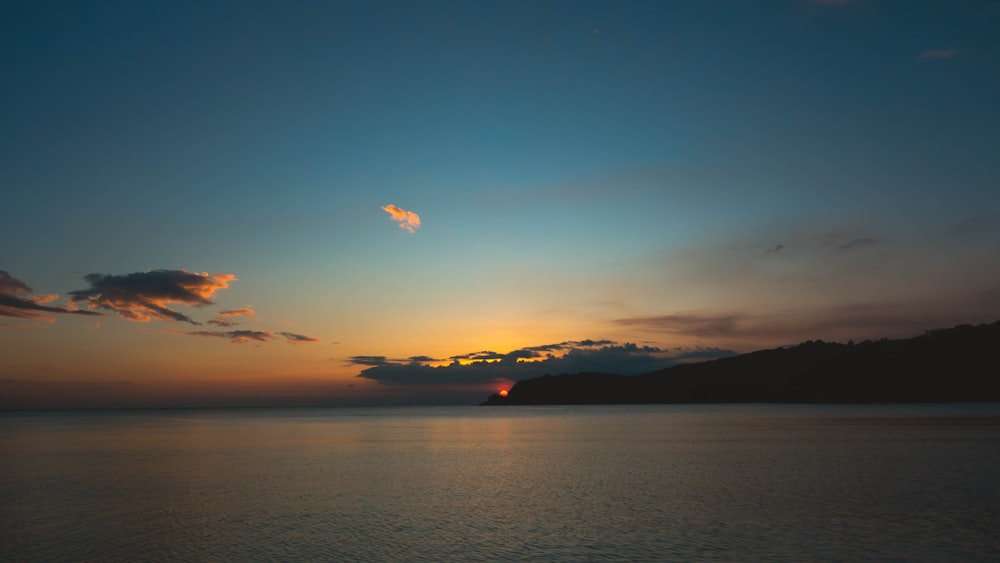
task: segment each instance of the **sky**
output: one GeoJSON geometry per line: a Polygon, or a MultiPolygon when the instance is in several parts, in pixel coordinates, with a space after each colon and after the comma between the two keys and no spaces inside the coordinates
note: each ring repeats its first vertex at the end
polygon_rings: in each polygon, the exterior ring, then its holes
{"type": "Polygon", "coordinates": [[[0,408],[304,405],[473,404],[522,378],[587,370],[631,374],[814,339],[837,341],[911,337],[930,329],[1000,320],[1000,1],[820,0],[257,2],[42,1],[6,3],[0,34],[0,408]]]}

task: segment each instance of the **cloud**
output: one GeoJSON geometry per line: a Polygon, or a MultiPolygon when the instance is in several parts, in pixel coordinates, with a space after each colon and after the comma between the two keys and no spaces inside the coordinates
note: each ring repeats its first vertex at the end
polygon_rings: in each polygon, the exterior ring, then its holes
{"type": "Polygon", "coordinates": [[[670,314],[654,316],[641,316],[619,319],[614,322],[619,325],[654,329],[661,332],[689,335],[700,337],[722,337],[735,335],[741,330],[740,325],[745,319],[747,315],[738,313],[714,314],[684,313],[686,314],[670,314]]]}
{"type": "Polygon", "coordinates": [[[407,359],[412,362],[436,362],[441,360],[434,358],[427,356],[412,356],[407,359]]]}
{"type": "Polygon", "coordinates": [[[596,346],[600,346],[613,344],[613,342],[609,340],[592,340],[588,339],[583,341],[571,342],[563,343],[562,346],[567,344],[587,347],[596,346]]]}
{"type": "Polygon", "coordinates": [[[34,292],[27,283],[13,276],[4,270],[0,270],[0,316],[22,319],[39,320],[51,322],[55,319],[45,313],[67,314],[93,316],[103,316],[97,312],[76,310],[72,308],[44,305],[58,300],[58,295],[29,295],[34,292]]]}
{"type": "Polygon", "coordinates": [[[699,343],[746,352],[814,339],[839,341],[912,337],[929,328],[996,321],[1000,312],[1000,265],[995,258],[1000,252],[1000,213],[989,210],[976,215],[947,217],[919,225],[885,222],[874,226],[853,221],[825,224],[815,221],[781,221],[713,241],[666,252],[647,267],[666,290],[657,306],[621,310],[608,320],[631,338],[691,345],[699,343]],[[787,245],[779,253],[765,254],[776,242],[787,245]]]}
{"type": "Polygon", "coordinates": [[[691,336],[725,346],[732,346],[744,352],[777,345],[796,344],[806,340],[817,339],[841,342],[882,338],[908,338],[919,334],[924,330],[966,323],[993,322],[1000,307],[1000,284],[991,289],[967,292],[955,296],[932,299],[923,297],[872,302],[857,302],[770,310],[765,312],[735,309],[619,318],[615,323],[637,331],[680,338],[691,336]]]}
{"type": "Polygon", "coordinates": [[[982,213],[966,217],[947,226],[944,233],[947,238],[956,240],[961,244],[966,244],[973,241],[992,240],[1000,240],[1000,213],[982,213]]]}
{"type": "MultiPolygon", "coordinates": [[[[237,277],[231,274],[214,274],[191,272],[183,270],[155,270],[122,275],[89,274],[83,278],[92,286],[88,289],[69,292],[71,303],[83,302],[91,309],[101,308],[112,311],[127,319],[144,322],[154,319],[181,321],[196,325],[201,324],[168,306],[174,304],[201,306],[213,304],[212,298],[219,289],[227,288],[237,277]]],[[[56,313],[95,316],[105,316],[101,312],[45,304],[58,300],[58,295],[30,295],[33,291],[28,284],[0,269],[0,316],[47,322],[53,322],[54,318],[44,313],[56,313]]],[[[293,332],[260,330],[180,331],[167,331],[209,338],[226,339],[234,343],[269,342],[280,338],[293,345],[320,342],[317,338],[293,332]]],[[[239,319],[255,320],[253,308],[245,307],[221,311],[209,324],[227,328],[237,325],[239,319]]],[[[15,326],[5,322],[2,326],[15,326]]]]}
{"type": "Polygon", "coordinates": [[[220,311],[214,319],[207,321],[211,324],[222,327],[231,327],[241,323],[235,318],[239,317],[245,317],[251,320],[255,320],[255,314],[252,308],[243,308],[239,309],[220,311]]]}
{"type": "Polygon", "coordinates": [[[309,343],[319,342],[319,339],[318,339],[304,335],[287,332],[279,332],[278,334],[284,337],[288,343],[294,344],[309,343]]]}
{"type": "Polygon", "coordinates": [[[320,342],[315,338],[303,335],[285,332],[274,332],[266,330],[244,330],[210,331],[205,330],[199,331],[182,331],[172,330],[168,332],[208,338],[228,339],[231,343],[268,342],[274,341],[279,336],[285,338],[286,342],[293,344],[320,342]]]}
{"type": "Polygon", "coordinates": [[[479,351],[458,355],[452,356],[448,359],[455,360],[488,361],[497,360],[502,360],[505,355],[492,351],[479,351]]]}
{"type": "Polygon", "coordinates": [[[154,270],[121,275],[89,274],[83,278],[90,283],[91,288],[69,292],[73,302],[84,302],[91,309],[99,308],[113,311],[123,318],[140,322],[146,322],[152,319],[187,322],[193,324],[200,324],[189,317],[168,307],[171,303],[195,306],[213,305],[212,298],[217,291],[228,287],[230,282],[238,280],[234,274],[214,274],[191,272],[184,270],[154,270]]]}
{"type": "Polygon", "coordinates": [[[794,344],[806,339],[840,337],[844,335],[844,330],[853,330],[848,337],[853,338],[871,336],[872,327],[877,327],[875,337],[887,336],[880,331],[891,328],[891,318],[896,316],[896,329],[902,321],[895,308],[884,305],[856,304],[809,309],[789,309],[766,312],[732,311],[692,312],[622,318],[614,322],[619,325],[637,329],[678,336],[692,336],[701,339],[730,342],[764,339],[782,341],[788,344],[794,344]]]}
{"type": "Polygon", "coordinates": [[[390,204],[380,208],[388,213],[393,221],[399,222],[399,227],[404,230],[412,234],[421,226],[421,218],[414,212],[405,210],[394,205],[390,204]]]}
{"type": "Polygon", "coordinates": [[[353,356],[349,358],[347,363],[352,365],[379,366],[386,365],[390,363],[385,356],[372,356],[361,355],[357,356],[353,356]]]}
{"type": "Polygon", "coordinates": [[[245,330],[231,330],[229,331],[170,331],[179,333],[209,338],[229,339],[231,343],[264,342],[271,342],[275,337],[274,333],[269,331],[245,330]]]}
{"type": "Polygon", "coordinates": [[[774,254],[779,252],[785,248],[785,244],[776,244],[776,245],[770,248],[765,251],[766,254],[774,254]]]}
{"type": "Polygon", "coordinates": [[[927,49],[922,52],[920,56],[921,58],[937,60],[945,60],[954,57],[959,52],[955,49],[927,49]]]}
{"type": "Polygon", "coordinates": [[[5,294],[33,293],[33,290],[23,281],[14,277],[4,270],[0,270],[0,293],[5,294]]]}
{"type": "Polygon", "coordinates": [[[391,360],[383,356],[355,356],[349,359],[348,364],[368,366],[357,376],[386,385],[404,385],[421,386],[474,384],[478,385],[504,383],[551,374],[587,372],[605,372],[632,375],[651,371],[690,361],[733,355],[729,350],[701,348],[688,350],[678,349],[673,352],[650,346],[642,346],[632,343],[617,344],[606,340],[585,340],[522,348],[501,354],[494,352],[476,352],[452,356],[452,363],[442,366],[432,366],[414,359],[426,356],[415,356],[405,360],[391,360]],[[543,356],[539,353],[540,349],[564,352],[561,356],[550,354],[543,356]],[[461,360],[471,360],[462,364],[461,360]]]}
{"type": "Polygon", "coordinates": [[[856,238],[841,244],[838,247],[839,250],[849,250],[865,246],[874,245],[878,243],[875,239],[868,237],[863,237],[861,238],[856,238]]]}
{"type": "Polygon", "coordinates": [[[543,357],[539,352],[560,352],[567,351],[577,348],[589,348],[615,344],[609,340],[589,340],[567,341],[556,343],[525,347],[506,353],[499,353],[492,351],[482,351],[450,356],[448,359],[455,360],[486,361],[528,359],[543,357]]]}

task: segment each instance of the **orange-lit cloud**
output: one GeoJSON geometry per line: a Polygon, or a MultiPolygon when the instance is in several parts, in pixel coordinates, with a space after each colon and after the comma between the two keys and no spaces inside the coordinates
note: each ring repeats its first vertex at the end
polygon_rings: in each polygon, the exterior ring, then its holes
{"type": "Polygon", "coordinates": [[[238,317],[245,317],[250,320],[255,320],[255,313],[252,308],[242,308],[238,309],[220,311],[214,319],[207,321],[211,324],[223,327],[231,327],[239,324],[238,317]]]}
{"type": "Polygon", "coordinates": [[[211,299],[217,291],[228,287],[230,282],[237,280],[234,274],[214,274],[191,272],[184,270],[156,270],[120,275],[89,274],[84,278],[92,286],[88,289],[69,292],[73,302],[83,302],[91,309],[99,308],[113,311],[123,318],[140,322],[156,319],[187,322],[193,324],[200,324],[187,316],[168,307],[172,304],[199,306],[214,304],[211,299]]]}
{"type": "Polygon", "coordinates": [[[920,56],[923,58],[941,60],[949,59],[955,56],[957,53],[957,49],[927,49],[922,52],[920,56]]]}
{"type": "Polygon", "coordinates": [[[39,304],[49,303],[58,300],[59,296],[56,294],[49,294],[45,295],[36,295],[31,297],[31,299],[34,303],[39,304]]]}
{"type": "Polygon", "coordinates": [[[63,307],[43,305],[58,300],[58,295],[53,294],[45,295],[29,295],[34,291],[25,282],[11,275],[6,270],[0,270],[0,316],[22,319],[40,320],[52,323],[55,319],[44,313],[52,313],[101,316],[100,312],[82,311],[63,307]]]}
{"type": "Polygon", "coordinates": [[[419,216],[414,212],[405,210],[394,205],[390,204],[380,208],[390,214],[391,220],[399,222],[399,228],[407,231],[412,234],[421,226],[421,221],[419,216]]]}

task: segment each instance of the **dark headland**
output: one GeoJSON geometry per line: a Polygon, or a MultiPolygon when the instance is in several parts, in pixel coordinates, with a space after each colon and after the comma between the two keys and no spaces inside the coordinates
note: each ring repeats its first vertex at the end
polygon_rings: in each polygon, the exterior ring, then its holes
{"type": "Polygon", "coordinates": [[[790,347],[763,350],[722,359],[682,365],[634,376],[600,373],[550,375],[516,382],[505,398],[494,394],[483,405],[705,403],[741,402],[806,403],[868,403],[999,402],[1000,395],[1000,321],[976,326],[962,325],[947,329],[930,330],[915,338],[842,343],[809,341],[790,347]]]}

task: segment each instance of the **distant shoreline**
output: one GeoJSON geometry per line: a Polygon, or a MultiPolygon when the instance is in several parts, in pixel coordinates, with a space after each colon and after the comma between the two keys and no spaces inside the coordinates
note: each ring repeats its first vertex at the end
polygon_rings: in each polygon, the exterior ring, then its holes
{"type": "Polygon", "coordinates": [[[837,343],[807,341],[793,347],[764,350],[700,363],[680,365],[635,376],[601,373],[586,373],[551,375],[516,382],[505,398],[496,393],[480,405],[639,404],[707,404],[732,403],[821,404],[991,403],[1000,401],[1000,320],[989,324],[956,326],[952,328],[932,330],[910,339],[837,343]]]}

